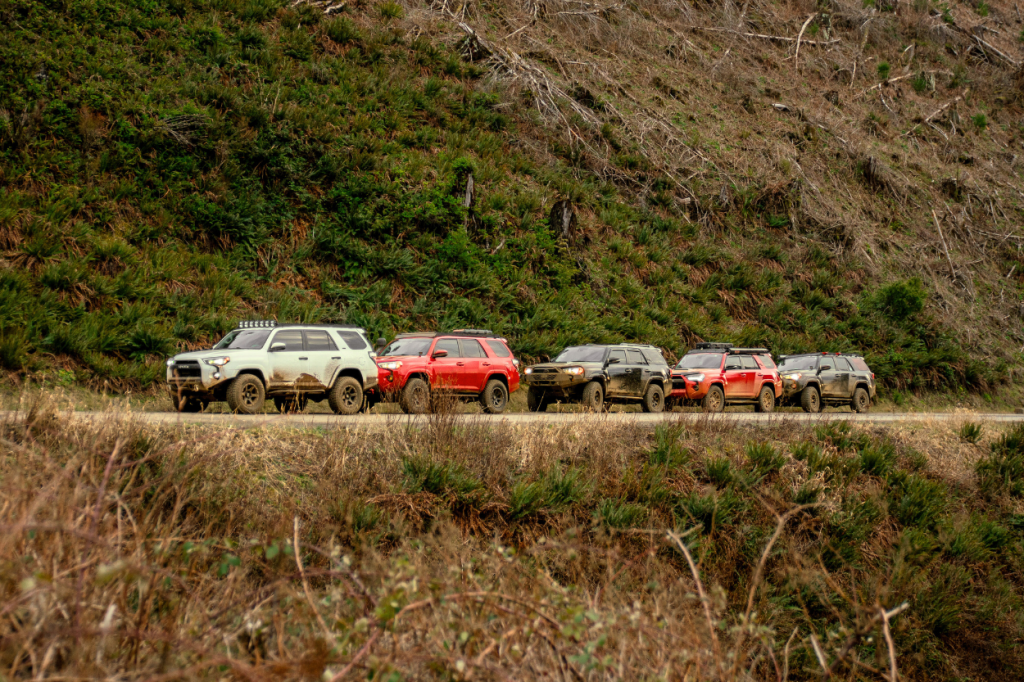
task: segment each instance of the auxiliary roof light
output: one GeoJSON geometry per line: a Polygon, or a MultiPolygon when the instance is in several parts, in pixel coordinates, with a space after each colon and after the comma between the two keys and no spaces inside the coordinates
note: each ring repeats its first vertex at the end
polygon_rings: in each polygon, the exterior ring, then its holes
{"type": "Polygon", "coordinates": [[[277,320],[244,320],[239,322],[238,328],[242,329],[257,328],[271,328],[277,326],[277,320]]]}

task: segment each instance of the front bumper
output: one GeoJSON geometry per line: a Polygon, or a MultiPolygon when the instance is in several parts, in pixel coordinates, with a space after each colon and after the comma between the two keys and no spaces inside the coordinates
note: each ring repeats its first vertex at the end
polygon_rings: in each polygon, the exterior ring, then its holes
{"type": "Polygon", "coordinates": [[[686,400],[701,400],[706,395],[711,383],[706,378],[704,382],[698,383],[682,375],[673,375],[672,380],[672,389],[668,394],[667,398],[677,401],[686,400]]]}
{"type": "Polygon", "coordinates": [[[577,388],[581,388],[592,379],[585,374],[579,375],[569,374],[560,370],[540,369],[523,375],[522,380],[528,387],[539,390],[566,393],[572,392],[577,388]]]}
{"type": "Polygon", "coordinates": [[[172,366],[168,366],[166,375],[168,392],[175,395],[180,392],[208,394],[214,392],[217,387],[231,380],[234,375],[228,376],[224,368],[213,367],[201,361],[186,361],[178,361],[172,366]]]}

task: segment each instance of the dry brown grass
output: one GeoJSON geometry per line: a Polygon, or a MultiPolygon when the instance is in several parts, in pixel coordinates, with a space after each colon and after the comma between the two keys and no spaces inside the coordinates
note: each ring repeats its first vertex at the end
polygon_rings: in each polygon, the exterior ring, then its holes
{"type": "MultiPolygon", "coordinates": [[[[711,538],[678,522],[642,481],[653,448],[672,447],[680,461],[664,470],[664,487],[673,497],[716,490],[701,472],[717,456],[745,467],[744,444],[753,439],[787,451],[811,433],[780,416],[761,431],[749,431],[712,416],[662,434],[587,420],[537,427],[454,422],[446,412],[431,416],[426,428],[414,429],[397,419],[375,432],[343,428],[317,432],[144,427],[122,412],[97,421],[78,421],[39,402],[0,424],[0,673],[7,679],[364,679],[368,675],[455,679],[804,679],[815,676],[816,648],[833,671],[846,675],[855,657],[862,677],[889,679],[889,663],[864,660],[863,639],[884,634],[878,604],[897,607],[869,571],[830,572],[810,559],[822,521],[813,508],[793,503],[793,492],[807,483],[806,466],[790,457],[782,471],[751,490],[753,531],[711,538]],[[516,485],[574,469],[583,473],[579,502],[514,519],[510,511],[516,485]],[[817,617],[774,611],[768,598],[789,582],[834,604],[833,630],[821,631],[817,617]],[[409,461],[452,467],[454,484],[438,489],[410,487],[409,461]],[[642,522],[619,528],[600,521],[602,499],[646,504],[642,522]],[[460,489],[459,475],[482,487],[460,489]]],[[[908,449],[941,452],[948,444],[932,429],[892,433],[908,449]]],[[[874,540],[881,556],[895,540],[895,527],[874,540]]],[[[894,624],[894,652],[907,647],[908,630],[894,624]]],[[[903,665],[912,674],[926,669],[912,657],[903,665]]]]}

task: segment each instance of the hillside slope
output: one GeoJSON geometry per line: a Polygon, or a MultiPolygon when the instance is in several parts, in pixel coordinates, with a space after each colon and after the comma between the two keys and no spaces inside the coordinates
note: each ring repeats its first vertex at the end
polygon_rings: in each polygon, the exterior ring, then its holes
{"type": "Polygon", "coordinates": [[[241,317],[355,322],[379,334],[424,327],[486,326],[508,335],[518,354],[537,358],[575,341],[645,340],[678,354],[699,338],[769,345],[773,351],[862,349],[888,386],[981,388],[1013,377],[1021,360],[1022,216],[1020,23],[1011,3],[846,5],[838,2],[735,5],[548,3],[294,5],[268,0],[158,0],[140,5],[111,0],[41,3],[19,0],[0,3],[6,39],[0,47],[0,277],[0,364],[16,376],[59,367],[89,385],[123,390],[158,379],[165,353],[208,344],[241,317]]]}

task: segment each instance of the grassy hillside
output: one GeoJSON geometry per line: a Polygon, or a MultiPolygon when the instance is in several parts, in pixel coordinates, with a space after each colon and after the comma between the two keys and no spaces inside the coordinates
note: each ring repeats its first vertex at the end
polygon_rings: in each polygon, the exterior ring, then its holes
{"type": "Polygon", "coordinates": [[[969,425],[858,431],[844,424],[796,425],[782,421],[753,432],[714,419],[652,431],[581,422],[541,428],[455,423],[442,414],[419,431],[387,427],[369,434],[349,430],[309,433],[139,427],[125,415],[72,423],[48,406],[36,404],[0,423],[0,611],[0,661],[6,678],[275,679],[521,679],[632,680],[821,680],[823,664],[839,679],[878,680],[913,680],[1011,680],[1024,676],[1024,515],[1024,432],[969,425]]]}
{"type": "Polygon", "coordinates": [[[1018,32],[1010,5],[850,5],[602,6],[569,2],[443,6],[358,3],[330,8],[268,0],[4,1],[0,6],[4,34],[0,57],[0,365],[17,377],[56,371],[88,385],[123,390],[157,380],[166,353],[208,344],[241,317],[354,322],[382,335],[416,328],[489,327],[509,336],[517,353],[532,359],[574,342],[643,339],[678,354],[698,339],[769,345],[773,351],[860,349],[887,386],[980,388],[1012,378],[1020,366],[1022,285],[1021,100],[1018,32]],[[567,228],[550,214],[563,199],[576,215],[567,228]]]}

